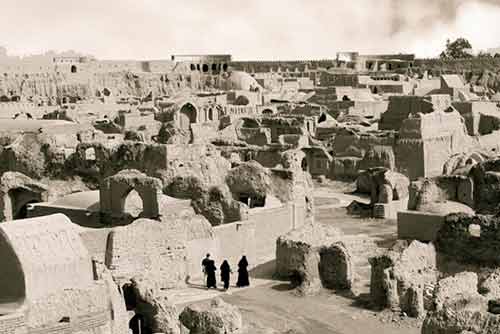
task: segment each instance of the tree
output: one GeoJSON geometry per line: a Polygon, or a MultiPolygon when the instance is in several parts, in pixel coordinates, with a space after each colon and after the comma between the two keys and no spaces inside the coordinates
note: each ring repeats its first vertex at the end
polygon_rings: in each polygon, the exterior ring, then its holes
{"type": "Polygon", "coordinates": [[[463,38],[459,38],[452,42],[448,39],[446,43],[446,49],[440,54],[440,58],[445,59],[452,59],[469,58],[473,57],[470,51],[472,47],[470,43],[467,39],[463,38]]]}

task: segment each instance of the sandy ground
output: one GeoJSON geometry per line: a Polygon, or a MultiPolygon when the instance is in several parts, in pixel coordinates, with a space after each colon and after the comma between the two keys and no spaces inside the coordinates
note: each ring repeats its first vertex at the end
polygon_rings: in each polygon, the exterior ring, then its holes
{"type": "MultiPolygon", "coordinates": [[[[252,271],[253,283],[252,287],[244,289],[231,288],[228,293],[212,290],[208,292],[199,290],[198,294],[207,294],[207,299],[219,295],[226,301],[240,308],[248,333],[257,334],[285,333],[291,329],[291,333],[338,334],[391,334],[402,333],[415,334],[420,333],[420,322],[412,319],[401,317],[388,311],[376,312],[366,307],[365,298],[335,294],[331,291],[324,291],[319,295],[311,297],[297,297],[287,282],[272,280],[272,275],[274,268],[274,262],[260,266],[252,271]]],[[[348,216],[344,207],[354,199],[363,200],[346,192],[351,188],[343,183],[317,186],[315,193],[315,206],[316,220],[326,224],[331,224],[341,229],[346,234],[363,234],[376,239],[377,246],[384,248],[390,247],[396,238],[396,222],[388,220],[366,219],[357,218],[348,216]]],[[[364,288],[369,291],[368,283],[364,288]]],[[[369,269],[364,276],[369,275],[369,269]]],[[[186,303],[193,302],[186,299],[186,303]]]]}

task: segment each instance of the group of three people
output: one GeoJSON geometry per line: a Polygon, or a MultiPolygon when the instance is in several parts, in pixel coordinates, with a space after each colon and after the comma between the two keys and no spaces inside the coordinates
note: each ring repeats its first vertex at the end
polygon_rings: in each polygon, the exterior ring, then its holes
{"type": "MultiPolygon", "coordinates": [[[[210,259],[210,254],[207,254],[205,258],[202,262],[203,271],[206,276],[206,285],[207,289],[213,288],[217,288],[217,284],[216,275],[217,268],[214,260],[210,259]]],[[[236,285],[238,287],[244,287],[250,285],[249,280],[249,276],[247,268],[248,266],[248,262],[246,256],[242,256],[242,257],[238,263],[238,277],[236,285]]],[[[227,290],[229,288],[230,280],[230,275],[232,272],[231,268],[227,260],[224,260],[220,267],[221,275],[221,280],[224,285],[224,290],[227,290]]]]}

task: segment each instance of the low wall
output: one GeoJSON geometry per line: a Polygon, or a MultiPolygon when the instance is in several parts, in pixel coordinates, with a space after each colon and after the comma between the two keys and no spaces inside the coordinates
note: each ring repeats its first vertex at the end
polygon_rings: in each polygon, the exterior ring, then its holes
{"type": "Polygon", "coordinates": [[[304,211],[291,204],[275,208],[260,208],[250,210],[248,220],[214,227],[217,243],[220,262],[225,258],[229,261],[234,270],[238,262],[242,255],[246,255],[248,259],[250,268],[252,268],[272,260],[275,258],[276,246],[276,241],[278,237],[303,224],[304,218],[304,211]]]}
{"type": "Polygon", "coordinates": [[[411,211],[401,211],[397,213],[397,231],[398,239],[428,241],[432,241],[436,239],[439,230],[444,222],[444,216],[442,215],[417,211],[411,211]]]}

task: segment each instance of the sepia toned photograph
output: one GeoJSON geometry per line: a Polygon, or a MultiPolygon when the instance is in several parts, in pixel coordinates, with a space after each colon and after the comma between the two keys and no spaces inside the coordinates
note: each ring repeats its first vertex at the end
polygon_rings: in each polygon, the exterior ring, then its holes
{"type": "Polygon", "coordinates": [[[500,334],[500,0],[65,0],[3,0],[0,6],[0,334],[500,334]]]}

